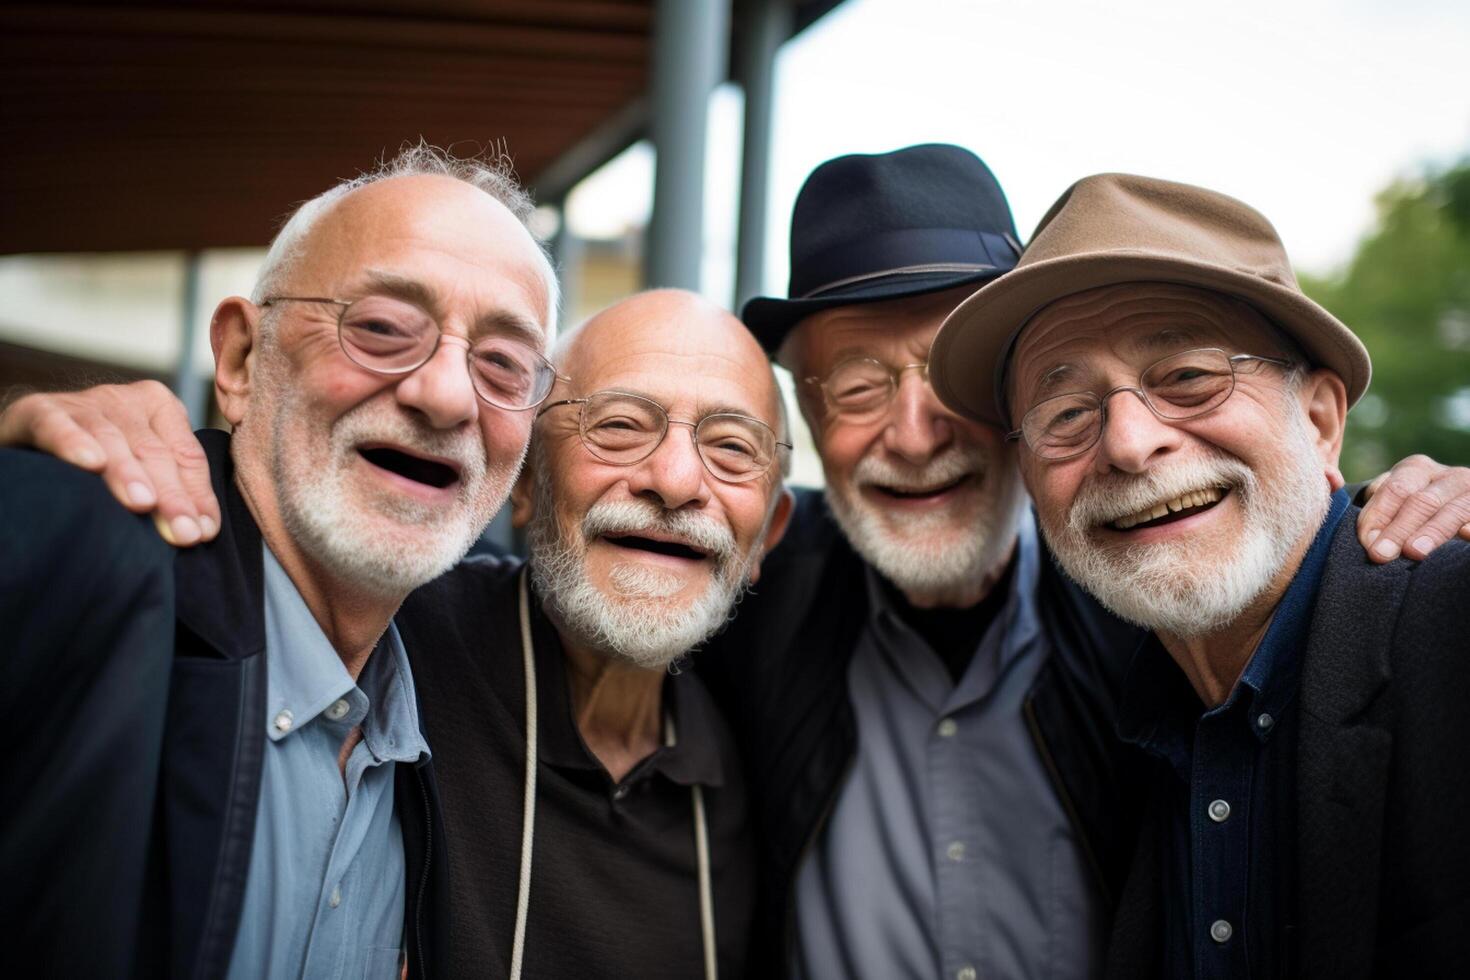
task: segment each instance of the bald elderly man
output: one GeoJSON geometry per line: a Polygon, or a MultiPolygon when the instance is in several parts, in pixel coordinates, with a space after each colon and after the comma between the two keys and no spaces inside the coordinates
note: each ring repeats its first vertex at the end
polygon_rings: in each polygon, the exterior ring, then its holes
{"type": "Polygon", "coordinates": [[[438,771],[449,852],[449,970],[456,976],[504,976],[520,961],[526,977],[598,976],[652,978],[742,977],[755,892],[755,863],[742,768],[725,723],[694,671],[676,669],[684,655],[724,625],[743,591],[758,578],[762,558],[783,532],[792,505],[780,475],[789,450],[774,377],[759,345],[732,315],[689,293],[657,290],[614,304],[563,339],[556,352],[558,388],[538,412],[529,462],[513,494],[513,520],[528,532],[529,562],[473,558],[408,598],[400,618],[424,705],[425,728],[438,771]]]}
{"type": "Polygon", "coordinates": [[[1470,915],[1470,842],[1459,823],[1470,802],[1464,755],[1470,736],[1470,650],[1463,606],[1470,589],[1470,542],[1451,540],[1421,563],[1370,564],[1362,554],[1338,462],[1348,409],[1368,387],[1370,357],[1349,329],[1301,293],[1274,228],[1250,207],[1213,191],[1147,178],[1107,173],[1077,182],[1049,211],[1014,273],[972,296],[947,319],[934,345],[935,390],[953,410],[1008,430],[1044,534],[1062,568],[1115,614],[1146,629],[1124,676],[1117,732],[1150,763],[1144,828],[1115,919],[1107,972],[1117,978],[1459,976],[1470,915]]]}
{"type": "MultiPolygon", "coordinates": [[[[37,454],[0,449],[0,530],[4,543],[0,612],[6,635],[7,799],[0,848],[6,962],[52,976],[368,977],[445,976],[447,857],[432,753],[421,731],[415,678],[394,616],[406,595],[457,562],[510,492],[531,432],[532,408],[549,394],[555,373],[543,353],[554,325],[557,284],[545,254],[524,226],[530,200],[495,162],[454,160],[421,146],[302,205],[273,243],[251,299],[230,297],[217,306],[211,326],[217,400],[234,432],[200,435],[217,505],[208,546],[173,554],[147,522],[115,504],[97,477],[37,454]]],[[[178,538],[200,537],[198,524],[169,529],[178,538]]]]}

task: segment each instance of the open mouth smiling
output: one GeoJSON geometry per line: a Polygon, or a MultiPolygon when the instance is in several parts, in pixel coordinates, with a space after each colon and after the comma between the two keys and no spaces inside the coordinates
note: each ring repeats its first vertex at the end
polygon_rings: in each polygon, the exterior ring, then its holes
{"type": "Polygon", "coordinates": [[[1149,507],[1109,522],[1105,526],[1116,531],[1140,530],[1170,523],[1201,513],[1216,506],[1231,491],[1224,487],[1210,487],[1185,493],[1175,498],[1157,503],[1149,507]]]}
{"type": "Polygon", "coordinates": [[[673,558],[691,561],[702,561],[708,558],[707,553],[692,546],[675,540],[663,540],[635,535],[603,535],[603,540],[617,547],[633,550],[638,550],[673,558]]]}
{"type": "Polygon", "coordinates": [[[358,448],[358,452],[369,464],[411,481],[437,489],[443,489],[457,482],[460,476],[458,467],[452,463],[420,456],[389,446],[366,446],[358,448]]]}

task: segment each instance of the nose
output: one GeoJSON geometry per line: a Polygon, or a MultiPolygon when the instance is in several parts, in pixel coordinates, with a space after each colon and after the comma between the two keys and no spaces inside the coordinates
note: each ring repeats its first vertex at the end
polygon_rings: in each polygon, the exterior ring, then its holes
{"type": "Polygon", "coordinates": [[[444,335],[429,360],[401,380],[396,387],[396,396],[399,403],[418,411],[437,429],[451,429],[477,418],[480,406],[467,370],[465,357],[470,344],[464,338],[444,335]]]}
{"type": "Polygon", "coordinates": [[[899,378],[883,435],[883,444],[887,450],[913,464],[924,464],[953,440],[954,434],[951,415],[939,402],[930,385],[919,371],[903,373],[899,378]]]}
{"type": "Polygon", "coordinates": [[[1175,451],[1180,447],[1183,434],[1179,428],[1158,417],[1145,402],[1141,393],[1132,388],[1122,388],[1109,393],[1104,400],[1104,426],[1099,441],[1095,463],[1100,471],[1111,469],[1133,473],[1142,472],[1155,462],[1157,457],[1175,451]]]}
{"type": "Polygon", "coordinates": [[[653,453],[641,461],[631,466],[627,481],[632,494],[658,502],[664,509],[673,510],[688,506],[704,506],[710,499],[709,475],[691,437],[692,430],[686,423],[671,421],[663,440],[653,453]]]}

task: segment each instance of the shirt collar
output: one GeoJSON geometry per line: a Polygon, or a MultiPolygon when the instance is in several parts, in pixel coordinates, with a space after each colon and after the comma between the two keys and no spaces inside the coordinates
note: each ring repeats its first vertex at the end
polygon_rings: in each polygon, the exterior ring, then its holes
{"type": "Polygon", "coordinates": [[[941,679],[934,692],[943,691],[942,699],[955,703],[935,706],[936,710],[951,709],[985,696],[1008,665],[1039,637],[1040,627],[1035,603],[1041,556],[1035,524],[1029,506],[1017,522],[1017,540],[1012,561],[1016,563],[1005,605],[983,633],[975,637],[977,652],[1000,627],[999,642],[994,644],[994,657],[974,656],[957,684],[952,683],[937,656],[931,656],[933,670],[925,670],[904,653],[916,647],[928,649],[922,637],[909,627],[896,609],[878,572],[870,565],[864,565],[869,606],[869,630],[878,640],[878,646],[893,668],[915,689],[915,693],[929,701],[920,672],[941,679]]]}
{"type": "MultiPolygon", "coordinates": [[[[661,773],[672,781],[684,785],[701,784],[714,787],[724,784],[720,750],[722,735],[716,722],[714,703],[698,678],[689,670],[664,677],[662,693],[663,706],[673,720],[677,737],[675,746],[662,746],[636,766],[628,778],[633,780],[646,773],[661,773]]],[[[530,613],[534,660],[536,665],[540,744],[538,749],[542,762],[566,770],[600,771],[604,768],[582,738],[573,712],[564,651],[555,627],[544,613],[542,602],[532,586],[530,593],[530,613]]],[[[518,607],[511,622],[517,623],[515,657],[521,658],[518,607]]],[[[518,584],[511,590],[513,602],[518,603],[518,584]]]]}
{"type": "Polygon", "coordinates": [[[349,695],[356,687],[336,651],[321,629],[294,584],[268,547],[263,546],[267,673],[266,723],[268,736],[276,742],[307,726],[326,708],[349,695]]]}
{"type": "MultiPolygon", "coordinates": [[[[1243,673],[1238,688],[1247,688],[1253,695],[1250,714],[1253,719],[1268,716],[1276,719],[1295,696],[1314,606],[1326,565],[1332,537],[1349,504],[1347,493],[1339,489],[1332,495],[1326,516],[1289,586],[1274,612],[1266,633],[1243,673]]],[[[1267,739],[1275,726],[1258,724],[1251,727],[1261,741],[1267,739]]]]}
{"type": "Polygon", "coordinates": [[[395,624],[391,623],[354,682],[290,578],[268,547],[262,545],[266,638],[267,678],[266,730],[271,741],[279,741],[306,727],[339,701],[346,701],[348,712],[329,721],[361,725],[365,743],[379,761],[414,761],[430,753],[419,726],[415,691],[405,650],[395,624]]]}

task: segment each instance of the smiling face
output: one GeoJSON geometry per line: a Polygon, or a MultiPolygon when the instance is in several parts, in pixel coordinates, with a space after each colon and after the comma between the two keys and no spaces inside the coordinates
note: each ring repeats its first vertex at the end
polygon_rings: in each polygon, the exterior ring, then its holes
{"type": "Polygon", "coordinates": [[[442,176],[390,178],[348,193],[318,220],[280,291],[283,295],[330,297],[353,301],[365,296],[389,296],[417,303],[438,320],[445,334],[430,361],[411,373],[382,376],[349,360],[338,341],[338,305],[286,301],[251,313],[256,322],[249,395],[225,406],[236,426],[235,453],[240,483],[273,550],[297,548],[307,560],[353,586],[379,596],[403,595],[457,562],[505,499],[525,451],[533,413],[495,409],[477,398],[466,367],[465,343],[492,334],[512,336],[540,349],[549,313],[539,251],[522,226],[500,203],[467,184],[442,176]]]}
{"type": "MultiPolygon", "coordinates": [[[[1235,391],[1203,416],[1180,421],[1161,420],[1131,391],[1116,391],[1106,402],[1106,423],[1097,444],[1069,460],[1047,461],[1026,450],[1020,465],[1049,543],[1064,569],[1119,616],[1178,638],[1205,635],[1229,626],[1252,604],[1279,597],[1326,512],[1331,483],[1341,483],[1335,468],[1345,406],[1344,388],[1337,376],[1318,369],[1294,381],[1281,366],[1252,360],[1237,363],[1235,391]]],[[[1080,391],[1102,394],[1118,386],[1137,386],[1141,373],[1162,358],[1191,348],[1218,347],[1227,353],[1290,358],[1278,333],[1257,313],[1240,301],[1189,287],[1140,283],[1091,290],[1051,303],[1035,316],[1017,342],[1009,374],[1009,403],[1015,420],[1045,398],[1080,391]]]]}
{"type": "Polygon", "coordinates": [[[820,387],[803,379],[827,379],[845,362],[864,357],[894,370],[927,363],[930,346],[945,315],[972,290],[964,288],[913,298],[829,309],[804,319],[784,344],[780,360],[796,374],[802,412],[812,430],[823,465],[831,508],[854,549],[913,600],[928,605],[964,605],[975,600],[983,579],[998,571],[1013,543],[1025,497],[1014,464],[1014,449],[997,429],[958,417],[940,404],[922,369],[902,370],[893,399],[877,410],[857,415],[836,410],[820,387]]]}
{"type": "MultiPolygon", "coordinates": [[[[647,668],[659,668],[686,652],[724,624],[742,590],[758,576],[760,557],[780,538],[790,506],[775,463],[749,482],[729,483],[714,477],[696,450],[688,425],[716,412],[750,416],[779,431],[776,388],[763,352],[737,319],[695,296],[673,290],[638,295],[606,310],[567,337],[558,355],[558,368],[572,383],[559,386],[538,424],[530,469],[515,491],[517,522],[528,525],[532,573],[548,612],[564,636],[647,668]],[[620,466],[595,457],[581,440],[579,405],[554,402],[608,390],[637,395],[665,408],[671,422],[661,444],[642,461],[620,466]]],[[[632,424],[627,420],[607,418],[605,425],[632,424]]]]}

